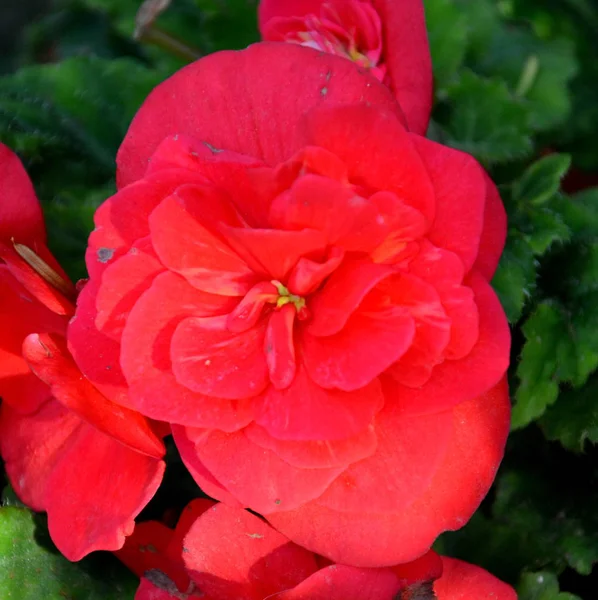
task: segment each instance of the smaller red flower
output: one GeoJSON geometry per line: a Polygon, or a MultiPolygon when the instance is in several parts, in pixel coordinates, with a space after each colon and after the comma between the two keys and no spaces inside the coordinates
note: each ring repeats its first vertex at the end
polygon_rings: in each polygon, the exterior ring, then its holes
{"type": "Polygon", "coordinates": [[[94,549],[119,549],[134,527],[134,518],[154,494],[162,478],[164,447],[147,420],[135,411],[113,403],[83,376],[67,350],[65,335],[69,318],[73,315],[76,290],[46,247],[42,214],[31,183],[17,157],[0,143],[0,184],[3,194],[0,210],[0,385],[0,450],[11,484],[21,499],[33,509],[48,512],[50,534],[58,547],[70,560],[77,560],[94,549]]]}
{"type": "Polygon", "coordinates": [[[432,70],[425,25],[424,9],[421,0],[261,0],[259,7],[259,22],[263,40],[293,43],[347,58],[366,69],[380,81],[389,86],[395,94],[404,112],[410,129],[417,133],[424,134],[427,128],[431,106],[432,86],[432,70]]]}
{"type": "Polygon", "coordinates": [[[142,579],[135,600],[172,600],[183,597],[189,600],[262,600],[272,598],[279,600],[431,600],[470,600],[517,600],[511,588],[480,568],[453,559],[443,558],[431,551],[413,562],[385,568],[360,568],[335,564],[296,545],[259,518],[246,511],[200,499],[191,502],[184,511],[174,532],[160,522],[141,522],[117,556],[142,579]]]}

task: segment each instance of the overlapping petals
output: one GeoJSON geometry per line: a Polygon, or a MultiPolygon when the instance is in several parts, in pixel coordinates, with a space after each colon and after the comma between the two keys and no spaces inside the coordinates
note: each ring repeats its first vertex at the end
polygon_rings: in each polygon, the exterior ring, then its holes
{"type": "Polygon", "coordinates": [[[381,566],[411,560],[424,553],[439,532],[465,523],[486,492],[502,455],[508,424],[508,392],[502,380],[509,360],[509,330],[499,302],[488,283],[504,244],[504,214],[496,191],[475,159],[410,133],[386,88],[342,58],[293,45],[258,44],[242,52],[216,54],[187,67],[155,90],[138,113],[119,152],[119,192],[100,207],[86,257],[90,276],[69,331],[69,348],[84,374],[115,402],[170,424],[183,460],[202,488],[221,501],[258,510],[293,540],[336,561],[363,566],[381,566]],[[461,483],[457,495],[444,477],[451,472],[461,483]],[[364,554],[363,539],[371,540],[372,548],[364,554]]]}
{"type": "Polygon", "coordinates": [[[0,451],[12,486],[21,499],[34,509],[47,511],[50,533],[58,548],[70,559],[77,560],[95,549],[118,549],[133,529],[135,517],[154,494],[162,478],[164,446],[146,419],[137,412],[114,403],[84,378],[67,350],[65,337],[68,320],[74,309],[75,289],[46,248],[41,213],[30,182],[17,158],[5,146],[0,146],[0,173],[3,193],[0,210],[0,325],[2,336],[0,343],[0,451]]]}
{"type": "Polygon", "coordinates": [[[371,73],[391,88],[403,110],[410,129],[419,134],[425,134],[432,104],[432,71],[425,24],[424,8],[421,0],[260,0],[258,15],[263,40],[293,43],[347,58],[371,73]]]}
{"type": "Polygon", "coordinates": [[[514,590],[482,569],[457,560],[441,557],[431,550],[416,561],[385,568],[367,569],[332,563],[294,544],[259,518],[245,511],[204,500],[194,500],[184,510],[175,531],[156,521],[140,523],[117,556],[142,579],[135,600],[170,600],[180,597],[209,600],[260,600],[273,597],[289,600],[386,600],[435,597],[439,600],[458,600],[462,598],[516,600],[514,590]]]}

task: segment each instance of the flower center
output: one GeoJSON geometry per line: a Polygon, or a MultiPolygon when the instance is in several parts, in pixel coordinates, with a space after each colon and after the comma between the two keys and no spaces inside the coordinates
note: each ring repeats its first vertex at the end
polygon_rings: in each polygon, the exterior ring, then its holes
{"type": "Polygon", "coordinates": [[[276,307],[279,308],[291,303],[294,305],[298,313],[304,308],[306,303],[305,299],[297,295],[290,292],[287,287],[280,282],[275,280],[274,279],[271,283],[275,286],[279,295],[276,301],[276,307]]]}

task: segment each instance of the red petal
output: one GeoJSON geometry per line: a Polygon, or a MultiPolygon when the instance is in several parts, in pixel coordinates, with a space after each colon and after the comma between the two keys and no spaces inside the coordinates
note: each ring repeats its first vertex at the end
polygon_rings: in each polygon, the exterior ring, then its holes
{"type": "Polygon", "coordinates": [[[97,313],[95,319],[96,327],[104,334],[113,339],[119,341],[126,322],[134,305],[141,295],[151,284],[154,278],[165,269],[153,254],[134,247],[128,253],[109,265],[102,275],[98,292],[96,298],[96,305],[97,313]]]}
{"type": "Polygon", "coordinates": [[[208,314],[216,310],[218,301],[225,311],[230,308],[230,300],[202,292],[190,286],[183,278],[169,272],[157,276],[151,287],[143,294],[130,313],[122,338],[121,362],[130,387],[131,403],[144,414],[153,418],[174,423],[184,423],[192,426],[213,427],[229,430],[236,430],[251,421],[250,403],[209,398],[201,394],[196,393],[177,383],[172,373],[170,356],[171,338],[178,323],[188,316],[194,314],[208,314]]]}
{"type": "Polygon", "coordinates": [[[252,267],[254,271],[274,280],[284,281],[291,270],[302,256],[314,256],[319,257],[324,253],[326,246],[326,241],[322,233],[318,231],[306,229],[302,231],[287,231],[263,229],[244,229],[228,227],[220,227],[227,241],[238,253],[252,267]]]}
{"type": "Polygon", "coordinates": [[[357,598],[361,600],[394,600],[400,588],[398,577],[389,569],[363,569],[350,566],[333,564],[320,570],[293,588],[276,596],[276,600],[346,600],[350,598],[357,598]]]}
{"type": "Polygon", "coordinates": [[[433,368],[431,379],[419,389],[409,388],[397,384],[396,396],[406,414],[424,414],[450,408],[461,402],[474,398],[492,387],[502,378],[509,364],[510,348],[510,332],[504,312],[494,292],[486,281],[478,274],[472,271],[464,283],[470,286],[475,295],[475,301],[479,311],[479,336],[476,344],[468,355],[459,360],[447,360],[433,368]]]}
{"type": "Polygon", "coordinates": [[[438,535],[445,530],[460,528],[471,516],[490,487],[503,453],[510,422],[510,405],[506,380],[482,396],[459,405],[452,410],[453,425],[451,441],[444,458],[427,489],[406,508],[393,513],[366,513],[369,501],[357,512],[341,512],[320,506],[317,501],[305,504],[296,510],[268,515],[268,520],[280,531],[296,543],[340,563],[348,563],[363,567],[375,567],[388,566],[413,560],[425,553],[438,535]]]}
{"type": "Polygon", "coordinates": [[[366,430],[371,423],[374,416],[382,407],[383,399],[379,382],[375,379],[362,389],[351,392],[336,390],[327,390],[314,383],[307,373],[304,367],[300,366],[291,386],[281,391],[271,387],[254,400],[255,422],[262,426],[274,437],[284,440],[338,440],[350,437],[366,430]]]}
{"type": "Polygon", "coordinates": [[[479,317],[474,295],[471,289],[462,285],[464,270],[461,261],[455,254],[439,248],[434,247],[428,243],[422,243],[420,253],[409,263],[409,272],[434,285],[438,292],[443,306],[450,319],[450,340],[444,351],[444,357],[453,360],[462,358],[469,353],[478,339],[479,331],[479,317]]]}
{"type": "Polygon", "coordinates": [[[437,579],[442,575],[443,569],[442,557],[437,554],[434,550],[429,550],[426,554],[411,562],[398,565],[392,568],[393,572],[398,575],[402,586],[408,586],[420,582],[429,582],[437,579]]]}
{"type": "Polygon", "coordinates": [[[486,598],[494,600],[517,600],[517,595],[514,589],[479,567],[453,558],[443,557],[443,576],[434,583],[434,592],[439,600],[466,600],[473,598],[481,600],[486,598]]]}
{"type": "Polygon", "coordinates": [[[7,463],[7,470],[18,494],[25,500],[35,500],[33,506],[47,511],[50,535],[60,551],[70,560],[75,561],[95,550],[115,550],[123,546],[125,537],[133,532],[135,517],[147,503],[158,488],[164,469],[164,463],[133,451],[81,421],[54,402],[46,404],[37,414],[21,418],[7,417],[2,408],[2,453],[7,463]]]}
{"type": "Polygon", "coordinates": [[[0,408],[0,453],[5,463],[6,471],[12,486],[19,498],[36,511],[45,511],[47,494],[47,481],[61,457],[61,451],[75,431],[85,425],[77,416],[55,401],[45,403],[35,414],[21,415],[4,402],[0,408]]]}
{"type": "Polygon", "coordinates": [[[484,208],[486,200],[486,187],[483,168],[469,155],[412,134],[412,142],[422,158],[433,185],[436,198],[436,216],[432,228],[428,233],[428,239],[435,245],[455,253],[462,259],[466,273],[475,262],[479,247],[484,217],[484,208]]]}
{"type": "Polygon", "coordinates": [[[342,183],[319,175],[307,174],[296,180],[288,192],[277,197],[272,204],[270,211],[270,221],[275,227],[283,229],[300,230],[308,228],[322,232],[328,244],[337,245],[348,251],[370,251],[378,245],[384,236],[377,221],[378,213],[376,206],[360,196],[347,182],[342,183]]]}
{"type": "Polygon", "coordinates": [[[275,389],[286,389],[292,382],[296,373],[295,349],[293,335],[293,325],[297,310],[290,303],[273,312],[269,318],[264,341],[264,349],[270,380],[275,389]]]}
{"type": "Polygon", "coordinates": [[[253,397],[261,393],[268,384],[268,369],[264,349],[265,321],[250,330],[239,333],[231,332],[226,328],[227,316],[221,317],[188,317],[179,323],[172,337],[171,350],[172,370],[178,382],[196,392],[220,398],[233,399],[241,399],[253,397]]]}
{"type": "Polygon", "coordinates": [[[78,296],[76,314],[71,320],[68,327],[67,338],[69,350],[82,373],[87,377],[102,394],[112,401],[124,406],[131,407],[132,403],[128,393],[127,384],[120,366],[120,344],[99,331],[95,325],[97,285],[98,279],[89,281],[78,296]]]}
{"type": "Polygon", "coordinates": [[[309,14],[319,14],[324,0],[260,0],[258,8],[259,25],[261,30],[268,20],[275,17],[300,17],[309,14]]]}
{"type": "Polygon", "coordinates": [[[62,404],[74,412],[82,419],[97,429],[135,450],[156,458],[161,458],[166,452],[161,440],[155,435],[146,419],[138,413],[109,401],[83,376],[71,357],[66,345],[66,340],[55,334],[30,334],[23,343],[24,356],[34,373],[51,388],[53,396],[62,404]]]}
{"type": "Polygon", "coordinates": [[[359,513],[365,505],[370,513],[395,513],[405,509],[425,491],[443,460],[451,437],[452,415],[447,411],[419,417],[406,418],[392,397],[386,395],[385,408],[377,415],[374,426],[378,442],[377,450],[372,456],[348,467],[316,502],[320,505],[342,512],[359,513]]]}
{"type": "Polygon", "coordinates": [[[231,598],[241,598],[249,600],[261,599],[295,586],[317,570],[317,565],[313,554],[293,544],[262,520],[246,511],[217,504],[198,518],[185,537],[183,559],[185,565],[198,588],[215,600],[227,600],[231,598]]]}
{"type": "Polygon", "coordinates": [[[27,335],[39,330],[63,333],[67,325],[65,317],[55,314],[42,305],[19,284],[4,265],[0,265],[0,330],[2,334],[0,341],[0,397],[13,408],[20,412],[33,412],[50,397],[50,389],[32,373],[22,356],[22,344],[27,335]]]}
{"type": "Polygon", "coordinates": [[[278,297],[277,289],[272,282],[260,282],[252,287],[231,313],[227,317],[227,327],[230,332],[243,332],[248,330],[255,326],[261,318],[264,307],[269,303],[276,304],[278,297]]]}
{"type": "Polygon", "coordinates": [[[386,106],[398,115],[399,109],[391,93],[371,76],[357,69],[350,61],[290,44],[262,43],[255,44],[240,52],[221,52],[206,57],[186,67],[157,87],[150,95],[137,114],[118,153],[118,186],[122,187],[143,177],[148,159],[163,139],[177,133],[195,137],[216,147],[258,158],[270,165],[278,164],[290,158],[298,149],[297,132],[300,114],[321,103],[332,105],[360,102],[386,106]]]}
{"type": "Polygon", "coordinates": [[[7,242],[14,238],[16,242],[32,246],[35,251],[37,245],[45,245],[45,230],[41,208],[36,196],[32,183],[18,157],[6,146],[0,143],[0,180],[2,188],[2,201],[0,205],[0,241],[7,242]]]}
{"type": "Polygon", "coordinates": [[[229,196],[236,207],[250,225],[259,227],[265,225],[275,183],[275,175],[272,169],[266,168],[263,162],[247,155],[230,152],[225,149],[214,147],[204,141],[194,139],[188,136],[176,134],[163,140],[151,158],[146,175],[165,168],[187,168],[229,196]]]}
{"type": "Polygon", "coordinates": [[[232,209],[218,193],[195,186],[184,186],[163,201],[152,213],[149,219],[152,243],[162,263],[171,270],[183,276],[195,287],[203,291],[221,295],[236,296],[244,295],[250,288],[255,278],[251,270],[238,254],[215,233],[218,222],[212,221],[220,218],[230,220],[235,219],[232,209]],[[203,206],[208,214],[199,218],[203,206]]]}
{"type": "Polygon", "coordinates": [[[229,434],[214,431],[196,430],[187,428],[186,437],[195,442],[195,451],[200,462],[223,488],[243,505],[263,514],[285,510],[291,510],[320,496],[329,484],[342,472],[343,468],[323,469],[301,469],[290,465],[275,454],[252,443],[241,431],[229,434]]]}
{"type": "Polygon", "coordinates": [[[352,315],[343,329],[335,335],[326,337],[315,337],[307,333],[303,337],[303,346],[305,366],[314,383],[326,388],[335,388],[347,391],[358,390],[369,383],[389,367],[405,353],[411,344],[415,333],[415,321],[407,310],[398,310],[386,314],[364,313],[359,312],[352,315]]]}
{"type": "Polygon", "coordinates": [[[383,29],[384,48],[383,55],[391,88],[395,94],[408,122],[409,130],[424,135],[427,131],[432,102],[432,67],[425,22],[424,5],[420,0],[372,0],[372,4],[379,14],[383,29]]]}
{"type": "Polygon", "coordinates": [[[311,335],[320,336],[329,336],[339,332],[346,324],[351,315],[371,289],[388,276],[392,275],[394,271],[391,267],[375,264],[369,261],[360,259],[347,259],[330,276],[322,289],[309,299],[309,308],[313,316],[306,329],[311,335]]]}
{"type": "Polygon", "coordinates": [[[328,258],[323,262],[316,262],[306,258],[301,258],[289,276],[287,287],[293,293],[300,296],[305,296],[315,291],[326,278],[339,267],[344,257],[344,252],[340,248],[332,247],[328,253],[328,258]]]}
{"type": "Polygon", "coordinates": [[[98,277],[111,262],[123,254],[139,239],[146,238],[150,233],[148,219],[150,214],[163,199],[169,196],[184,183],[205,183],[205,178],[186,170],[177,169],[160,172],[121,190],[101,204],[94,216],[95,230],[91,233],[86,254],[86,265],[91,278],[98,277]]]}
{"type": "Polygon", "coordinates": [[[51,311],[61,315],[71,315],[75,310],[74,302],[76,295],[76,290],[45,246],[38,245],[36,252],[62,279],[63,289],[59,290],[48,282],[16,252],[14,248],[0,242],[0,257],[12,275],[30,294],[51,311]]]}
{"type": "Polygon", "coordinates": [[[127,566],[137,577],[142,577],[145,572],[152,569],[159,569],[167,574],[171,566],[165,556],[167,548],[173,536],[174,531],[162,523],[155,521],[147,521],[145,522],[137,523],[132,534],[126,538],[125,545],[114,553],[117,558],[127,566]]]}
{"type": "Polygon", "coordinates": [[[372,455],[376,451],[377,441],[373,426],[352,437],[340,440],[317,440],[313,441],[281,440],[274,438],[262,427],[254,423],[244,429],[245,435],[254,443],[262,448],[273,452],[286,462],[293,466],[306,469],[315,468],[328,468],[343,467],[372,455]]]}
{"type": "Polygon", "coordinates": [[[481,237],[478,255],[474,267],[489,281],[492,279],[505,244],[507,229],[507,217],[505,209],[497,189],[489,176],[485,173],[485,179],[487,187],[487,193],[485,209],[483,229],[481,237]]]}
{"type": "Polygon", "coordinates": [[[434,221],[435,207],[434,190],[424,164],[413,142],[414,136],[407,133],[396,114],[364,103],[349,106],[313,109],[304,119],[306,144],[323,147],[337,155],[347,165],[350,182],[374,191],[385,190],[395,193],[400,200],[421,212],[430,223],[434,221]]]}
{"type": "Polygon", "coordinates": [[[206,430],[200,429],[196,429],[191,427],[187,428],[176,425],[172,425],[172,432],[175,443],[183,461],[189,472],[204,493],[232,507],[244,508],[243,506],[235,497],[222,486],[200,460],[197,454],[195,440],[196,438],[206,434],[206,430]]]}

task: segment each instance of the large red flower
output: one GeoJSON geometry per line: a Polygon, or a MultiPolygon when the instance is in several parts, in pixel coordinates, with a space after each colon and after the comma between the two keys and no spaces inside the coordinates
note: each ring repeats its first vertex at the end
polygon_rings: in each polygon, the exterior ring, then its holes
{"type": "Polygon", "coordinates": [[[94,549],[118,549],[133,529],[135,517],[155,492],[162,478],[164,446],[143,416],[109,400],[84,378],[66,349],[65,337],[68,320],[74,310],[75,289],[47,249],[41,211],[31,184],[17,156],[0,144],[0,303],[0,397],[0,449],[11,484],[22,500],[34,509],[47,511],[50,533],[58,547],[69,559],[76,560],[94,549]]]}
{"type": "Polygon", "coordinates": [[[372,567],[408,561],[425,552],[440,530],[462,526],[487,492],[502,454],[509,421],[508,389],[501,381],[508,363],[509,333],[503,311],[488,283],[504,244],[505,214],[496,190],[474,158],[407,132],[388,89],[344,59],[289,44],[258,44],[242,52],[214,54],[182,70],[155,90],[137,115],[118,155],[120,191],[100,207],[86,257],[91,280],[79,297],[77,315],[69,329],[69,345],[79,366],[99,389],[112,391],[112,398],[153,418],[173,424],[174,437],[185,463],[205,491],[220,500],[260,511],[295,541],[339,562],[372,567]]]}
{"type": "Polygon", "coordinates": [[[397,600],[431,599],[444,600],[517,600],[514,590],[482,569],[454,559],[440,557],[432,551],[413,562],[386,568],[361,568],[334,564],[296,545],[257,517],[245,511],[204,500],[194,500],[184,511],[174,532],[160,522],[153,521],[140,523],[117,556],[142,579],[135,600],[173,600],[177,598],[212,600],[263,600],[269,598],[284,600],[397,600]]]}
{"type": "Polygon", "coordinates": [[[424,8],[421,0],[261,0],[259,7],[259,22],[263,40],[289,42],[309,47],[344,57],[367,69],[378,79],[390,87],[404,112],[410,129],[415,133],[426,134],[432,102],[432,69],[425,24],[424,8]]]}

